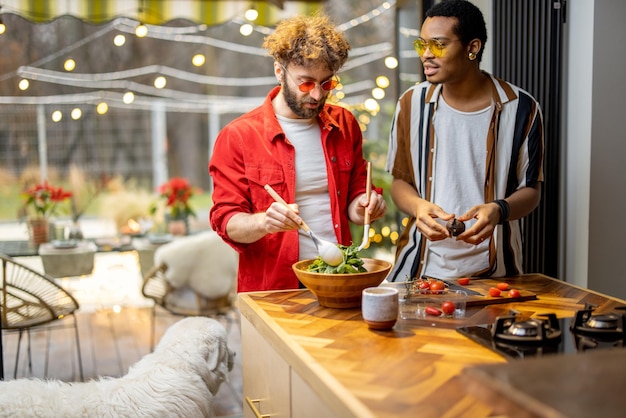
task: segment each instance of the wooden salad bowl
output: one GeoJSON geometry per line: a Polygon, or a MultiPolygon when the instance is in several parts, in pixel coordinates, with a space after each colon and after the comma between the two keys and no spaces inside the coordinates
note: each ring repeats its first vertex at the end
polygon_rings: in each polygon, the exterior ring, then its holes
{"type": "Polygon", "coordinates": [[[387,276],[392,266],[391,263],[383,260],[363,258],[364,267],[368,272],[345,274],[327,274],[307,271],[308,266],[316,260],[310,259],[299,261],[292,266],[294,272],[298,278],[316,297],[321,306],[332,308],[353,308],[361,306],[362,291],[366,288],[378,286],[387,276]]]}

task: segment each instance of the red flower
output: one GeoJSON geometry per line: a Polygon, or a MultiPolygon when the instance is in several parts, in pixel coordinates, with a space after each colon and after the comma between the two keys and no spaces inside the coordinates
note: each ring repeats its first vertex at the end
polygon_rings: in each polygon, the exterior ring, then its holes
{"type": "Polygon", "coordinates": [[[178,177],[174,177],[159,187],[159,194],[166,199],[166,206],[171,208],[170,215],[173,218],[178,218],[190,215],[195,215],[195,213],[189,204],[190,198],[196,193],[196,189],[189,183],[187,179],[178,177]]]}
{"type": "Polygon", "coordinates": [[[33,209],[37,216],[46,218],[52,215],[55,211],[58,204],[68,199],[72,196],[71,192],[65,190],[61,187],[54,187],[45,180],[42,184],[38,184],[22,193],[26,207],[33,209]]]}

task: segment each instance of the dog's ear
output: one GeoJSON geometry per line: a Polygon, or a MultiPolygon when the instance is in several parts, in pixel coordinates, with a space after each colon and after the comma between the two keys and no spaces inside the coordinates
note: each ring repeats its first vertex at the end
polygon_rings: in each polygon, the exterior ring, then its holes
{"type": "Polygon", "coordinates": [[[208,349],[205,351],[206,355],[206,369],[207,375],[205,379],[207,386],[212,394],[216,395],[222,382],[228,379],[228,371],[232,370],[234,362],[234,352],[229,349],[225,340],[220,338],[221,339],[214,339],[213,343],[209,345],[208,349]]]}

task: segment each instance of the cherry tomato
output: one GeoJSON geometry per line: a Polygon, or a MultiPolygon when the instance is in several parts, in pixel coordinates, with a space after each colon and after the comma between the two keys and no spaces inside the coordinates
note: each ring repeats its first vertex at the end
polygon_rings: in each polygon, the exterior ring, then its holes
{"type": "Polygon", "coordinates": [[[458,284],[463,285],[468,285],[470,281],[470,279],[466,277],[464,278],[459,278],[458,280],[458,284]]]}
{"type": "Polygon", "coordinates": [[[443,302],[442,305],[441,309],[445,315],[452,315],[454,312],[456,308],[454,302],[450,301],[445,301],[447,302],[443,302]]]}
{"type": "Polygon", "coordinates": [[[427,281],[426,281],[423,280],[418,283],[418,289],[423,290],[429,290],[430,288],[430,283],[427,281]]]}
{"type": "Polygon", "coordinates": [[[433,316],[440,316],[442,312],[438,309],[434,307],[429,306],[425,308],[426,315],[427,314],[433,316]]]}
{"type": "Polygon", "coordinates": [[[489,295],[493,297],[497,297],[501,296],[501,290],[497,288],[493,287],[492,286],[489,290],[489,295]]]}
{"type": "Polygon", "coordinates": [[[499,282],[496,286],[499,290],[503,291],[507,290],[509,286],[508,283],[502,282],[500,284],[499,282]]]}
{"type": "Polygon", "coordinates": [[[519,290],[515,289],[510,289],[508,293],[509,297],[513,298],[517,298],[520,297],[520,293],[519,290]]]}
{"type": "Polygon", "coordinates": [[[435,280],[430,283],[430,290],[433,291],[441,291],[445,289],[445,285],[444,282],[437,280],[435,280]]]}

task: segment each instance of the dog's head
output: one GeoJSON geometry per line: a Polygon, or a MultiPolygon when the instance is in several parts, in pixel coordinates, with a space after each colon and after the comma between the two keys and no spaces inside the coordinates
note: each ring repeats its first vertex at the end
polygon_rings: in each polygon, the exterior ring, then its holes
{"type": "Polygon", "coordinates": [[[216,394],[222,382],[226,380],[228,371],[232,370],[234,361],[234,352],[230,350],[227,344],[227,337],[225,327],[216,320],[205,317],[188,317],[177,322],[169,327],[155,349],[154,355],[166,354],[172,355],[182,360],[193,368],[203,380],[212,394],[216,394]]]}

